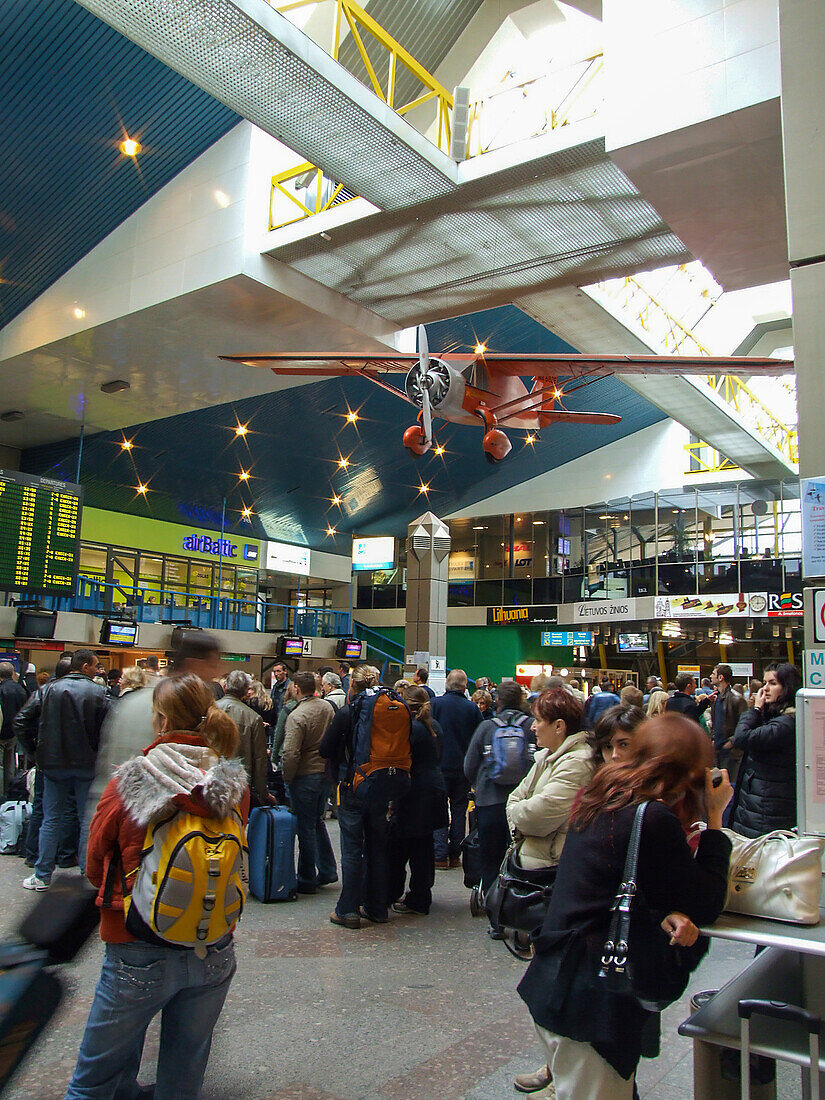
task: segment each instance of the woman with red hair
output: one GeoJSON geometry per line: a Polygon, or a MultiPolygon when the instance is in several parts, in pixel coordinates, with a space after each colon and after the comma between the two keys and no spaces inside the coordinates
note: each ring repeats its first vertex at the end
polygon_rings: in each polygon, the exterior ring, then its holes
{"type": "MultiPolygon", "coordinates": [[[[647,722],[637,731],[630,760],[603,766],[578,798],[560,861],[548,915],[535,944],[535,956],[518,989],[531,1013],[555,1084],[557,1100],[631,1100],[644,1027],[651,1015],[634,998],[610,992],[598,976],[603,946],[608,935],[612,906],[623,872],[636,806],[646,801],[636,882],[648,909],[661,915],[675,951],[696,941],[695,924],[712,923],[725,905],[730,843],[721,831],[722,813],[733,793],[726,771],[715,788],[711,780],[712,748],[704,732],[693,722],[676,714],[664,714],[647,722]],[[702,833],[695,859],[690,851],[681,822],[672,808],[679,802],[690,818],[706,817],[708,828],[702,833]]],[[[634,943],[635,951],[645,951],[645,944],[634,943]]]]}
{"type": "Polygon", "coordinates": [[[578,792],[592,777],[594,764],[586,733],[583,729],[583,709],[581,703],[565,688],[552,688],[543,692],[533,701],[534,729],[538,748],[533,766],[519,785],[508,797],[506,809],[508,823],[515,836],[520,837],[519,860],[522,866],[530,869],[557,865],[566,836],[572,805],[578,792]]]}

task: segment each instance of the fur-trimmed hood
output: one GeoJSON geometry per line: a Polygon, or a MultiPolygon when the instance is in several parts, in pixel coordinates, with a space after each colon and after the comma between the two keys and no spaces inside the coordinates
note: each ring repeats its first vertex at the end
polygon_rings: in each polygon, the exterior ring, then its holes
{"type": "Polygon", "coordinates": [[[240,802],[248,785],[247,774],[241,760],[220,758],[206,745],[164,741],[153,746],[147,752],[126,762],[115,771],[118,791],[128,815],[140,826],[144,827],[180,806],[181,801],[193,800],[214,816],[224,816],[240,802]]]}

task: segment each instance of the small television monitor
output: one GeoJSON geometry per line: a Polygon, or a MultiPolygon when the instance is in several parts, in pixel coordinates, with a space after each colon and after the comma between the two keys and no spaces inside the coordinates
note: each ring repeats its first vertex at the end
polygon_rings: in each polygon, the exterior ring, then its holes
{"type": "Polygon", "coordinates": [[[22,639],[54,639],[57,619],[57,612],[22,608],[18,610],[15,631],[15,638],[22,639]]]}
{"type": "Polygon", "coordinates": [[[617,636],[617,651],[623,653],[645,653],[650,652],[650,637],[648,633],[626,632],[620,632],[617,636]]]}
{"type": "Polygon", "coordinates": [[[336,645],[336,657],[348,660],[360,660],[361,654],[362,644],[360,640],[352,638],[341,638],[336,645]]]}
{"type": "Polygon", "coordinates": [[[279,638],[277,646],[278,655],[282,656],[301,657],[303,652],[303,636],[288,636],[284,635],[279,638]]]}
{"type": "Polygon", "coordinates": [[[560,537],[558,540],[558,549],[557,551],[559,556],[569,557],[571,552],[570,539],[560,537]]]}
{"type": "Polygon", "coordinates": [[[135,622],[106,619],[103,623],[100,634],[100,644],[116,647],[132,647],[136,645],[138,634],[138,624],[135,622]]]}

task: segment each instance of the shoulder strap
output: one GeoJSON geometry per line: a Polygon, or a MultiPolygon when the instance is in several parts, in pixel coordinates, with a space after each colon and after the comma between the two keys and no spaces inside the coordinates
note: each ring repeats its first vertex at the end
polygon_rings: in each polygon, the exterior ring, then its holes
{"type": "Polygon", "coordinates": [[[127,886],[125,878],[121,852],[119,844],[115,842],[107,870],[102,897],[102,903],[105,908],[111,907],[115,875],[118,868],[120,872],[121,886],[124,903],[127,896],[127,886]]]}
{"type": "Polygon", "coordinates": [[[507,724],[504,720],[497,716],[495,716],[492,720],[494,724],[501,728],[505,727],[507,724]]]}
{"type": "Polygon", "coordinates": [[[637,889],[636,879],[642,827],[645,810],[649,802],[642,802],[637,807],[631,832],[621,881],[612,906],[612,913],[608,935],[602,951],[600,976],[612,979],[618,976],[622,977],[628,973],[631,912],[637,889]]]}

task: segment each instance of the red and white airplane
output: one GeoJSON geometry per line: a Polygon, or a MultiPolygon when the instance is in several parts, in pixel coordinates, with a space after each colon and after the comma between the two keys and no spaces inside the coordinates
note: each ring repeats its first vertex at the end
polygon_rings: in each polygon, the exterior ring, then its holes
{"type": "Polygon", "coordinates": [[[420,457],[434,444],[433,418],[459,424],[484,425],[482,446],[488,461],[495,464],[507,456],[513,445],[502,428],[512,427],[538,431],[554,423],[618,424],[622,417],[612,413],[567,410],[563,402],[575,391],[604,377],[616,374],[779,376],[793,372],[793,361],[767,358],[654,356],[489,353],[483,345],[477,345],[474,353],[447,353],[443,356],[430,356],[425,326],[418,326],[418,353],[289,353],[220,356],[224,360],[269,368],[277,375],[295,375],[307,377],[363,376],[419,409],[417,422],[405,430],[402,442],[409,452],[420,457]],[[388,380],[393,374],[405,374],[403,389],[388,380]],[[529,390],[522,378],[531,378],[529,390]]]}

